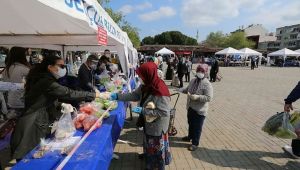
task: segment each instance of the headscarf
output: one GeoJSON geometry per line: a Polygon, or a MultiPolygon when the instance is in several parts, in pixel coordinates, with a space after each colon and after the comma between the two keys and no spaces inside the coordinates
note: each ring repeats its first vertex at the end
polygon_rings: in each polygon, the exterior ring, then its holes
{"type": "MultiPolygon", "coordinates": [[[[193,85],[192,83],[190,90],[189,91],[190,94],[195,94],[197,91],[201,81],[201,79],[197,77],[195,81],[193,81],[193,85]]],[[[206,64],[199,64],[197,67],[196,72],[201,72],[205,74],[205,78],[208,77],[208,65],[206,64]]]]}
{"type": "Polygon", "coordinates": [[[143,80],[145,85],[143,85],[142,90],[143,93],[148,93],[155,96],[170,96],[169,90],[164,81],[159,78],[158,75],[157,70],[157,66],[155,63],[151,62],[147,62],[137,69],[136,72],[141,79],[143,80]]]}

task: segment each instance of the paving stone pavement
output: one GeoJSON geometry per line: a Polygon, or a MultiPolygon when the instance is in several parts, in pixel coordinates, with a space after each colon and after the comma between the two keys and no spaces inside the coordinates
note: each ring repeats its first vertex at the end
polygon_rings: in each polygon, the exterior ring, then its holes
{"type": "MultiPolygon", "coordinates": [[[[241,67],[233,67],[223,68],[221,66],[222,81],[213,83],[214,91],[214,98],[210,105],[208,117],[206,118],[200,143],[200,147],[197,151],[191,152],[187,150],[189,143],[180,141],[187,133],[188,126],[186,116],[186,95],[181,95],[176,108],[177,110],[175,123],[178,133],[175,137],[170,137],[170,143],[173,160],[171,164],[165,168],[172,170],[191,169],[300,169],[300,161],[291,158],[282,151],[281,147],[286,144],[290,144],[291,140],[285,140],[272,137],[261,131],[261,128],[266,120],[275,113],[283,110],[283,100],[295,86],[300,79],[300,68],[277,68],[263,67],[253,70],[241,67]]],[[[142,132],[135,129],[136,114],[134,120],[125,124],[124,130],[122,131],[120,139],[129,142],[125,143],[118,142],[114,151],[120,156],[120,160],[112,160],[110,170],[123,170],[144,169],[144,163],[138,159],[137,154],[142,152],[142,132]]],[[[294,104],[295,109],[300,109],[300,101],[294,104]]],[[[170,87],[171,92],[174,92],[172,87],[170,87]]],[[[171,84],[167,80],[166,84],[171,84]]]]}

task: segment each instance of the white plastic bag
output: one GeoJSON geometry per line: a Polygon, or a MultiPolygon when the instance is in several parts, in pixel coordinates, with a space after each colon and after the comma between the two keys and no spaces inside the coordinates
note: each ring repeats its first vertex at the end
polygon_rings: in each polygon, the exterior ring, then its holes
{"type": "Polygon", "coordinates": [[[74,110],[72,105],[63,103],[61,112],[63,113],[59,120],[60,121],[55,122],[52,128],[52,132],[56,131],[55,132],[55,138],[60,140],[63,139],[73,136],[73,135],[75,132],[76,131],[75,126],[72,119],[71,114],[74,110]]]}

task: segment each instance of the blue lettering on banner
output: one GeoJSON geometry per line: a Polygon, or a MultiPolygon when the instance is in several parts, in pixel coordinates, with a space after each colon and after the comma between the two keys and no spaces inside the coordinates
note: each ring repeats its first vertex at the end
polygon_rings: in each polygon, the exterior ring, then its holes
{"type": "Polygon", "coordinates": [[[81,9],[82,5],[81,0],[65,0],[65,3],[68,7],[73,8],[75,4],[75,9],[80,12],[84,13],[84,11],[82,7],[81,9]]]}
{"type": "Polygon", "coordinates": [[[77,11],[79,11],[83,13],[84,13],[84,10],[81,8],[79,7],[82,6],[81,1],[79,0],[75,0],[75,4],[77,11]]]}
{"type": "Polygon", "coordinates": [[[125,39],[124,38],[120,32],[116,30],[116,29],[107,19],[102,16],[98,14],[97,10],[91,5],[87,6],[85,6],[86,11],[86,15],[88,16],[91,25],[96,24],[98,26],[105,28],[106,31],[110,33],[123,42],[124,42],[125,39]]]}

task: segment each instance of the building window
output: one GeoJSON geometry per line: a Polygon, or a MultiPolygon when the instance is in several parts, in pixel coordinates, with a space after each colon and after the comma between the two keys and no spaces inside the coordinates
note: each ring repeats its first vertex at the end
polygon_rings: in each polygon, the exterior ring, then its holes
{"type": "Polygon", "coordinates": [[[281,40],[281,36],[279,36],[278,35],[277,40],[281,40]]]}
{"type": "Polygon", "coordinates": [[[290,34],[290,39],[297,39],[297,34],[292,34],[291,36],[290,34]]]}

